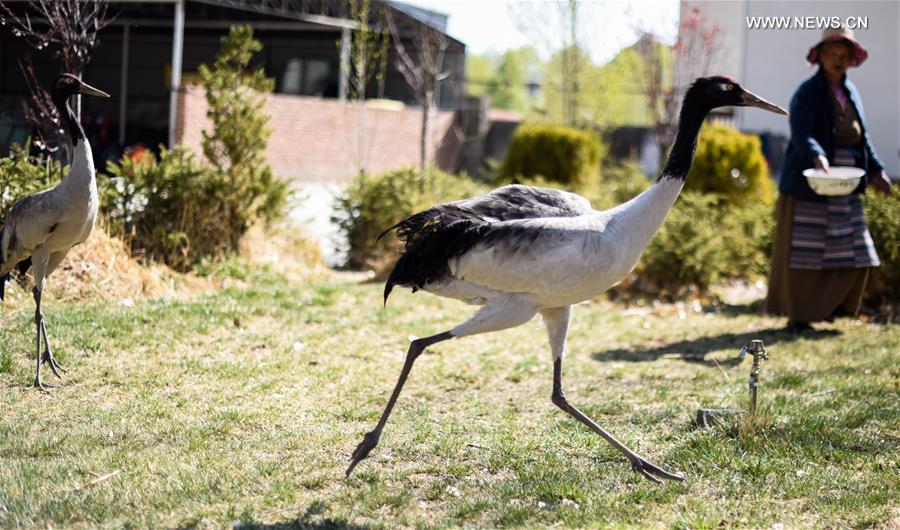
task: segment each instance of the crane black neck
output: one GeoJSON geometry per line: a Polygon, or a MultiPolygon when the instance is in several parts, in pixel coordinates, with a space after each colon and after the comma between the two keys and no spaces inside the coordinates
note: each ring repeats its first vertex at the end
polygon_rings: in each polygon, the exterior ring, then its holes
{"type": "Polygon", "coordinates": [[[691,166],[699,133],[703,123],[710,110],[704,102],[689,92],[684,99],[681,110],[676,138],[669,155],[667,163],[657,181],[670,178],[682,180],[686,179],[691,166]]]}
{"type": "Polygon", "coordinates": [[[60,117],[64,123],[65,128],[72,141],[73,148],[77,146],[78,142],[85,138],[85,133],[74,113],[69,105],[68,100],[76,94],[53,94],[53,101],[59,113],[60,117]]]}

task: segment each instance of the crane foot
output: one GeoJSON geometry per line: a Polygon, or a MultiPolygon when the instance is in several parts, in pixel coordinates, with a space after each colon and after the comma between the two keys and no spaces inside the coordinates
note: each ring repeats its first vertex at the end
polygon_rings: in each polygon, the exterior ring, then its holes
{"type": "Polygon", "coordinates": [[[366,434],[363,439],[354,451],[351,457],[351,462],[346,472],[345,476],[348,477],[359,462],[368,457],[369,453],[377,446],[380,436],[380,432],[372,431],[366,434]]]}
{"type": "Polygon", "coordinates": [[[657,483],[661,483],[662,482],[658,477],[670,480],[683,481],[684,477],[679,474],[674,474],[669,472],[639,456],[635,455],[635,457],[631,458],[632,469],[651,481],[657,483]]]}
{"type": "Polygon", "coordinates": [[[49,392],[51,388],[55,388],[56,385],[48,383],[43,382],[39,377],[36,377],[31,387],[47,392],[49,392]]]}
{"type": "Polygon", "coordinates": [[[47,350],[42,357],[42,364],[48,364],[55,376],[59,378],[63,378],[60,372],[67,373],[67,370],[61,366],[49,350],[47,350]]]}

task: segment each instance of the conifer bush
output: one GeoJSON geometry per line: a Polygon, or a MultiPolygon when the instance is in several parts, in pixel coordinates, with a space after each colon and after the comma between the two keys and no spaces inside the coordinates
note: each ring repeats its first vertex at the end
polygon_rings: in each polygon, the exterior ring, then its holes
{"type": "Polygon", "coordinates": [[[558,125],[531,124],[519,126],[514,133],[507,154],[497,171],[502,184],[538,177],[573,188],[578,188],[597,176],[604,148],[598,137],[592,133],[558,125]]]}
{"type": "Polygon", "coordinates": [[[708,124],[703,127],[698,140],[695,156],[684,190],[722,194],[733,204],[756,202],[758,204],[772,204],[774,195],[774,186],[758,137],[740,132],[724,124],[708,124]]]}
{"type": "Polygon", "coordinates": [[[272,222],[284,216],[289,196],[288,183],[275,177],[265,158],[265,151],[271,131],[268,127],[269,117],[265,112],[262,93],[271,92],[274,87],[274,80],[266,77],[262,68],[251,69],[250,62],[254,54],[262,50],[262,44],[254,38],[251,25],[231,26],[228,36],[223,37],[220,50],[212,65],[201,64],[198,70],[204,85],[208,107],[207,116],[213,124],[211,130],[203,132],[202,148],[205,158],[213,168],[211,188],[221,202],[217,217],[223,228],[230,250],[237,250],[240,238],[258,220],[272,222]]]}
{"type": "Polygon", "coordinates": [[[872,271],[866,293],[867,302],[876,308],[883,305],[892,306],[895,312],[900,310],[900,264],[900,195],[895,184],[893,193],[887,196],[874,192],[868,192],[865,201],[865,211],[868,226],[881,261],[881,266],[872,271]]]}

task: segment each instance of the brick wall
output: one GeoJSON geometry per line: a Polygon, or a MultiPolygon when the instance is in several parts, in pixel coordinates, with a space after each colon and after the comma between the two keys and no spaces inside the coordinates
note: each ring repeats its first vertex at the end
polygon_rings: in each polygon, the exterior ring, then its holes
{"type": "MultiPolygon", "coordinates": [[[[358,172],[360,156],[358,128],[360,123],[358,104],[311,97],[270,94],[265,96],[272,131],[267,150],[267,158],[276,175],[302,182],[347,182],[358,172]]],[[[367,107],[363,126],[365,131],[363,155],[368,171],[374,173],[403,166],[418,165],[421,116],[421,108],[388,109],[367,107]]],[[[202,131],[211,125],[205,115],[207,107],[202,88],[187,86],[179,93],[178,114],[176,124],[176,141],[200,152],[202,131]]],[[[454,169],[459,148],[455,124],[455,113],[450,111],[437,112],[432,135],[437,139],[430,155],[443,169],[454,169]]]]}

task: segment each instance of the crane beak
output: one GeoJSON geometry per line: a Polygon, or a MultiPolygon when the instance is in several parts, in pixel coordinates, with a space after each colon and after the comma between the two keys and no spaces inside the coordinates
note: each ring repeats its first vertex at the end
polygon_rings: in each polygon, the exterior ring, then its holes
{"type": "Polygon", "coordinates": [[[109,98],[110,96],[109,94],[87,84],[82,82],[78,92],[85,95],[109,98]]]}
{"type": "Polygon", "coordinates": [[[777,114],[788,115],[788,112],[783,108],[765,100],[745,90],[740,97],[742,106],[754,106],[777,114]]]}

